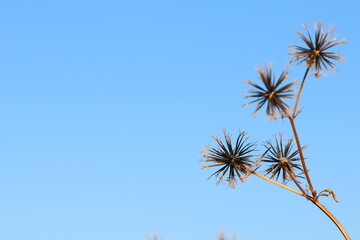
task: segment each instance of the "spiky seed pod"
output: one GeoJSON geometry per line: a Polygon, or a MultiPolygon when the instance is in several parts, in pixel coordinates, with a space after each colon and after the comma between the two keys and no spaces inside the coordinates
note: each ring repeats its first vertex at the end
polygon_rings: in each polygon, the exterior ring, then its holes
{"type": "Polygon", "coordinates": [[[260,75],[260,79],[265,87],[262,87],[250,81],[245,81],[245,82],[256,88],[245,92],[251,93],[252,94],[244,97],[245,98],[254,98],[256,99],[244,105],[245,106],[250,105],[248,104],[256,103],[256,109],[253,115],[255,116],[262,107],[267,103],[266,110],[266,116],[274,119],[278,119],[279,117],[283,117],[288,116],[290,108],[288,104],[285,101],[285,99],[293,99],[294,97],[292,86],[296,83],[296,81],[283,85],[284,80],[288,79],[288,70],[285,68],[278,79],[276,79],[273,73],[271,64],[269,64],[268,67],[262,68],[258,67],[256,68],[260,75]]]}
{"type": "Polygon", "coordinates": [[[270,141],[266,142],[264,145],[267,149],[261,158],[261,162],[271,163],[269,167],[265,170],[265,174],[270,176],[271,179],[275,178],[277,181],[280,175],[282,176],[282,182],[285,183],[291,180],[290,173],[295,178],[302,177],[298,175],[303,174],[303,170],[300,164],[296,163],[301,160],[298,156],[298,150],[292,151],[293,143],[293,138],[286,141],[283,140],[282,135],[278,137],[275,136],[275,145],[270,141]]]}
{"type": "Polygon", "coordinates": [[[303,47],[295,45],[289,45],[289,49],[294,49],[297,51],[290,53],[290,54],[295,62],[301,63],[305,62],[307,67],[314,71],[314,75],[317,77],[321,77],[321,74],[326,75],[329,71],[331,69],[335,71],[336,70],[335,65],[331,60],[336,60],[341,62],[345,62],[343,57],[339,56],[337,52],[329,52],[328,50],[333,47],[337,45],[342,43],[346,43],[345,39],[338,41],[336,36],[332,37],[335,31],[333,27],[329,27],[327,30],[322,28],[322,23],[323,22],[319,21],[314,24],[314,36],[312,37],[310,32],[306,24],[303,25],[307,32],[307,36],[298,30],[297,33],[300,37],[302,41],[306,44],[306,47],[303,47]]]}
{"type": "Polygon", "coordinates": [[[209,163],[213,163],[212,165],[202,166],[203,168],[216,167],[220,167],[217,171],[210,176],[209,179],[214,176],[218,179],[217,183],[224,181],[228,181],[229,185],[233,188],[235,188],[237,182],[237,178],[243,182],[251,173],[256,164],[250,159],[254,156],[251,154],[255,149],[255,143],[247,143],[248,138],[245,132],[240,132],[237,138],[234,147],[232,143],[231,136],[226,133],[226,130],[223,130],[225,141],[225,143],[220,139],[215,136],[212,136],[219,146],[216,148],[209,146],[203,149],[203,162],[209,163]],[[228,177],[224,177],[227,173],[228,177]]]}

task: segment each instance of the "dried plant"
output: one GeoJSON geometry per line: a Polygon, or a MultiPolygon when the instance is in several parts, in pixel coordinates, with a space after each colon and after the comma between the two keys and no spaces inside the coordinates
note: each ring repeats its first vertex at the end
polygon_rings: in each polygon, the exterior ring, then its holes
{"type": "Polygon", "coordinates": [[[337,52],[328,52],[329,49],[341,43],[345,43],[345,38],[337,42],[336,43],[337,37],[332,37],[332,35],[335,31],[332,26],[326,30],[322,28],[322,22],[318,20],[314,25],[315,32],[313,37],[311,37],[311,34],[308,29],[307,24],[303,25],[307,32],[307,37],[302,32],[298,31],[297,32],[301,39],[307,46],[307,48],[295,45],[290,45],[290,49],[294,49],[298,51],[291,53],[294,61],[301,63],[305,62],[307,67],[313,70],[316,77],[320,77],[322,73],[326,75],[330,68],[336,71],[335,64],[330,60],[335,60],[339,61],[344,62],[343,57],[339,56],[337,52]]]}
{"type": "Polygon", "coordinates": [[[255,165],[252,159],[253,155],[250,154],[255,150],[255,143],[247,143],[248,139],[245,132],[240,132],[237,138],[234,146],[232,145],[231,136],[227,134],[225,130],[223,130],[224,135],[225,139],[225,145],[221,140],[214,136],[213,137],[218,144],[220,148],[214,148],[210,146],[203,149],[204,162],[210,162],[215,164],[211,165],[203,166],[203,168],[216,167],[221,167],[216,172],[212,174],[209,178],[213,176],[217,177],[218,183],[224,180],[229,182],[229,185],[234,188],[237,182],[236,177],[238,177],[242,182],[251,174],[252,170],[255,165]],[[224,177],[228,172],[228,177],[224,179],[224,177]]]}
{"type": "Polygon", "coordinates": [[[285,183],[291,180],[297,181],[296,178],[301,177],[300,174],[304,173],[300,163],[300,157],[298,156],[299,150],[292,151],[293,145],[293,139],[289,139],[284,143],[282,136],[281,134],[279,137],[275,137],[275,145],[270,141],[266,142],[264,145],[267,149],[261,158],[261,162],[272,163],[265,171],[267,176],[269,174],[271,179],[276,178],[276,182],[281,174],[282,178],[282,182],[285,183]]]}
{"type": "Polygon", "coordinates": [[[294,98],[292,86],[297,82],[295,81],[290,83],[283,86],[282,87],[282,83],[288,78],[288,70],[285,68],[278,79],[276,80],[272,70],[272,66],[270,63],[269,66],[264,68],[257,67],[260,77],[264,87],[262,87],[250,81],[244,81],[257,89],[246,91],[252,94],[244,97],[245,98],[254,98],[256,99],[245,105],[256,103],[256,109],[253,115],[255,116],[262,107],[267,103],[266,110],[267,116],[277,120],[278,116],[278,111],[282,117],[289,115],[289,105],[285,101],[285,99],[290,99],[294,98]]]}
{"type": "Polygon", "coordinates": [[[288,70],[285,68],[277,80],[271,66],[263,68],[257,68],[262,85],[249,81],[244,81],[255,88],[244,92],[251,93],[243,98],[252,98],[253,100],[246,105],[256,103],[255,115],[264,107],[267,118],[277,119],[284,118],[288,119],[294,136],[285,142],[281,134],[275,137],[275,142],[268,141],[263,144],[264,152],[260,157],[251,153],[257,150],[255,143],[248,143],[244,132],[240,132],[234,147],[229,136],[225,131],[225,144],[219,139],[214,137],[219,147],[215,148],[208,146],[203,153],[203,161],[215,163],[203,168],[214,167],[221,167],[210,176],[218,176],[218,182],[224,180],[225,173],[229,174],[225,180],[229,181],[231,187],[235,186],[238,178],[241,182],[250,175],[254,175],[301,196],[308,200],[315,205],[332,220],[347,240],[351,239],[349,235],[339,221],[333,216],[331,212],[320,203],[319,196],[332,196],[336,202],[337,198],[333,190],[327,189],[317,192],[312,183],[306,164],[303,152],[305,148],[301,145],[295,122],[296,118],[301,111],[297,109],[306,79],[310,70],[314,71],[315,77],[325,76],[330,69],[335,70],[335,64],[333,60],[344,62],[343,58],[336,53],[329,50],[339,44],[346,43],[344,39],[337,41],[337,37],[332,37],[335,31],[332,27],[324,29],[321,21],[314,23],[314,33],[313,37],[305,24],[307,35],[297,32],[306,47],[290,45],[290,49],[297,50],[291,53],[291,62],[306,63],[306,70],[298,89],[294,89],[296,81],[286,82],[288,78],[288,70]],[[293,183],[298,190],[288,186],[287,183],[293,183]],[[288,101],[294,100],[294,107],[290,107],[288,101]],[[304,186],[298,179],[304,178],[304,186]],[[260,173],[264,164],[265,169],[260,173]]]}

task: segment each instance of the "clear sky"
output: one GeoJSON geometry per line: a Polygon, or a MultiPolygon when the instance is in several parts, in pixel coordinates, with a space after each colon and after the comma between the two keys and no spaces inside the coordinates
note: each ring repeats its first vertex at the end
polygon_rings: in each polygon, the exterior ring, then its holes
{"type": "MultiPolygon", "coordinates": [[[[340,203],[336,203],[330,198],[323,198],[322,202],[343,224],[353,239],[360,239],[359,139],[359,99],[360,79],[359,68],[360,18],[358,1],[275,1],[206,0],[154,1],[30,0],[0,1],[0,240],[135,240],[146,239],[147,234],[159,232],[160,237],[179,240],[215,239],[218,231],[223,230],[230,235],[235,232],[239,240],[291,240],[316,239],[337,240],[343,238],[334,224],[314,206],[302,198],[253,176],[235,190],[207,178],[214,170],[201,170],[201,146],[214,145],[211,133],[220,136],[223,128],[235,135],[240,130],[248,131],[251,140],[261,143],[271,138],[274,133],[283,132],[286,137],[292,137],[288,121],[267,121],[262,110],[256,118],[251,117],[253,107],[241,108],[245,101],[240,91],[248,89],[243,80],[257,81],[256,65],[263,66],[272,60],[275,72],[280,72],[289,59],[288,44],[302,44],[294,31],[303,29],[300,24],[323,20],[325,28],[334,23],[341,38],[346,36],[348,43],[335,49],[346,57],[346,63],[337,65],[338,72],[325,78],[308,78],[301,103],[304,109],[297,122],[302,144],[311,146],[305,152],[315,188],[319,190],[330,188],[337,193],[340,203]]],[[[291,71],[290,80],[302,77],[305,68],[295,66],[291,71]]]]}

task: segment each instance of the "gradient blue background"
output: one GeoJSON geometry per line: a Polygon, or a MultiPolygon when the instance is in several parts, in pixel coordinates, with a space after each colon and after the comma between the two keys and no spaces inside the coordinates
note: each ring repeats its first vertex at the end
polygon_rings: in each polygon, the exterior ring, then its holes
{"type": "MultiPolygon", "coordinates": [[[[289,59],[287,44],[301,44],[295,32],[303,24],[322,19],[325,27],[335,23],[340,37],[346,37],[348,43],[335,49],[346,57],[346,63],[337,65],[338,73],[325,78],[308,78],[301,104],[305,107],[297,122],[302,143],[311,147],[305,152],[315,187],[319,190],[331,187],[337,194],[340,204],[327,197],[321,200],[344,225],[354,240],[360,238],[359,139],[359,91],[360,87],[359,68],[360,18],[358,1],[242,1],[238,0],[166,1],[117,1],[113,0],[95,1],[66,0],[62,1],[2,1],[0,8],[0,238],[6,240],[113,240],[146,239],[147,234],[158,232],[160,237],[181,240],[215,239],[217,231],[224,230],[229,236],[236,231],[237,239],[259,240],[342,239],[340,232],[322,212],[301,197],[255,177],[233,190],[225,185],[216,186],[215,180],[206,180],[213,170],[200,170],[201,146],[214,143],[210,134],[220,135],[223,128],[234,134],[241,130],[247,131],[252,140],[260,143],[271,138],[274,133],[282,132],[291,137],[288,121],[266,121],[263,111],[252,119],[253,107],[243,108],[242,90],[248,89],[243,79],[257,80],[255,65],[263,66],[272,60],[275,72],[280,72],[289,59]]],[[[301,77],[305,69],[297,66],[291,70],[290,80],[301,77]]]]}

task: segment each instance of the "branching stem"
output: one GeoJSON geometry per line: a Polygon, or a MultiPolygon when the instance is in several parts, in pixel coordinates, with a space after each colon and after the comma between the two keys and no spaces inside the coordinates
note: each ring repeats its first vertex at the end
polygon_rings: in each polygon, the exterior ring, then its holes
{"type": "Polygon", "coordinates": [[[316,192],[313,187],[306,165],[304,156],[303,155],[302,149],[299,138],[294,121],[297,115],[297,109],[305,81],[307,76],[310,69],[309,65],[305,73],[300,86],[299,90],[297,94],[296,101],[293,110],[292,116],[288,116],[292,129],[297,146],[301,161],[306,180],[309,186],[309,188],[312,194],[312,197],[308,195],[296,180],[293,174],[288,172],[293,181],[301,191],[303,194],[301,195],[305,197],[309,200],[314,204],[323,212],[327,215],[338,228],[343,235],[346,240],[352,240],[348,234],[345,229],[329,210],[318,201],[318,197],[316,192]]]}
{"type": "Polygon", "coordinates": [[[296,180],[292,173],[288,171],[287,171],[291,178],[298,187],[302,192],[297,191],[280,183],[255,172],[251,172],[255,175],[261,178],[274,184],[290,191],[306,198],[312,202],[315,205],[323,212],[327,215],[338,228],[346,240],[351,240],[350,236],[349,235],[341,224],[331,213],[327,208],[320,203],[316,197],[313,197],[309,196],[296,180]]]}

